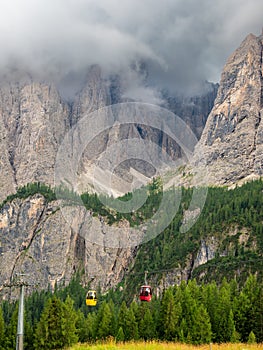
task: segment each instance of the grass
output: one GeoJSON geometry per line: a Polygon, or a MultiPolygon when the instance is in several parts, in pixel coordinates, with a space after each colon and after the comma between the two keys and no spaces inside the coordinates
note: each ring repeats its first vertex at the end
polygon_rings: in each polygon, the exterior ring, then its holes
{"type": "Polygon", "coordinates": [[[108,342],[95,344],[78,344],[67,350],[256,350],[263,349],[263,344],[245,344],[239,343],[217,344],[208,344],[196,346],[192,345],[176,343],[156,342],[138,342],[116,343],[113,340],[108,342]]]}

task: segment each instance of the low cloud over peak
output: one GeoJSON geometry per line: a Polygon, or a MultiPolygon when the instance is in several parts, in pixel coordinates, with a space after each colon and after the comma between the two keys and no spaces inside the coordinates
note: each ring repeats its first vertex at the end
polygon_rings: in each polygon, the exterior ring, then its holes
{"type": "Polygon", "coordinates": [[[223,66],[227,58],[249,32],[259,35],[262,25],[263,0],[220,0],[215,1],[207,0],[166,0],[162,1],[150,0],[126,0],[122,2],[118,0],[53,0],[14,0],[8,1],[4,0],[1,5],[0,20],[0,42],[1,46],[0,65],[1,76],[23,70],[32,75],[45,79],[53,79],[57,82],[63,81],[64,77],[74,71],[76,76],[81,75],[91,64],[99,64],[105,74],[116,73],[130,69],[132,62],[146,61],[149,72],[148,84],[176,91],[190,90],[204,80],[217,82],[223,66]]]}

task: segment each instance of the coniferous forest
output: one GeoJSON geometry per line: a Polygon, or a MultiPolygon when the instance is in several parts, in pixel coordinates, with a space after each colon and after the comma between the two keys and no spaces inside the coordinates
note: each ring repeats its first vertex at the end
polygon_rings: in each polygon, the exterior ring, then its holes
{"type": "MultiPolygon", "coordinates": [[[[84,272],[78,272],[68,286],[57,286],[55,290],[35,291],[25,299],[25,349],[53,349],[66,347],[77,342],[91,342],[112,337],[118,341],[158,339],[168,341],[178,341],[193,344],[235,342],[263,342],[263,259],[262,255],[263,241],[263,200],[262,196],[263,182],[258,180],[230,190],[223,188],[209,188],[205,205],[196,223],[184,235],[180,231],[184,211],[188,208],[192,196],[191,189],[182,189],[182,198],[179,210],[168,227],[154,239],[138,247],[136,257],[131,270],[126,272],[121,286],[102,294],[98,291],[98,302],[96,307],[88,307],[85,303],[86,288],[81,285],[84,272]],[[155,288],[166,272],[185,265],[189,256],[196,257],[201,241],[213,236],[220,243],[214,258],[192,270],[186,281],[165,289],[158,297],[155,288]],[[148,277],[153,289],[153,298],[150,303],[140,302],[138,298],[139,288],[142,283],[145,269],[149,271],[148,277]],[[246,240],[239,238],[246,232],[246,240]]],[[[86,207],[92,209],[95,215],[103,215],[110,225],[125,218],[132,225],[137,225],[155,211],[162,195],[161,184],[157,179],[149,185],[147,202],[136,213],[119,215],[101,204],[99,196],[86,194],[82,195],[82,200],[86,207]]],[[[1,301],[0,318],[0,349],[15,349],[18,306],[18,302],[1,301]]],[[[35,193],[40,193],[49,201],[54,200],[56,194],[49,188],[40,184],[31,184],[19,190],[17,194],[7,199],[3,204],[17,197],[25,198],[35,193]]],[[[69,199],[74,200],[75,193],[65,193],[69,199]]],[[[127,194],[122,200],[127,200],[131,194],[127,194]]]]}
{"type": "MultiPolygon", "coordinates": [[[[118,341],[143,340],[154,340],[175,341],[193,344],[236,342],[263,342],[263,293],[262,284],[258,282],[256,276],[250,275],[241,289],[235,279],[227,282],[225,278],[219,286],[214,282],[198,285],[195,279],[167,289],[159,299],[155,298],[150,302],[144,302],[134,301],[128,304],[112,292],[103,296],[99,294],[99,301],[96,307],[89,307],[85,305],[85,290],[81,287],[79,276],[76,276],[66,288],[52,292],[48,291],[36,292],[26,299],[25,310],[25,328],[24,349],[59,349],[73,344],[77,342],[94,342],[98,340],[106,340],[113,337],[118,341]]],[[[16,303],[3,302],[0,311],[0,349],[7,350],[15,349],[17,316],[18,308],[16,303]]]]}

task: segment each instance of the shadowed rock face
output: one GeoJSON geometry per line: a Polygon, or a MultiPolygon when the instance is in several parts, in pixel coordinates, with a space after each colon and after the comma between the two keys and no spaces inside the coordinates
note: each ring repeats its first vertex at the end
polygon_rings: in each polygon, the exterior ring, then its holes
{"type": "Polygon", "coordinates": [[[201,138],[195,150],[195,156],[202,154],[202,163],[206,166],[208,175],[207,179],[209,184],[231,184],[248,179],[262,176],[263,156],[263,125],[262,121],[263,83],[262,72],[263,74],[262,59],[263,36],[257,37],[251,34],[249,34],[239,47],[229,58],[224,68],[221,79],[219,90],[212,110],[209,116],[201,138]]]}

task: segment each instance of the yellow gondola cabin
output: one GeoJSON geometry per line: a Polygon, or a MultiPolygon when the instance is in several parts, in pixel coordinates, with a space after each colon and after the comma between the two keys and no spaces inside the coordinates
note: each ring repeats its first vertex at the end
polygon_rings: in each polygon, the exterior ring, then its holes
{"type": "Polygon", "coordinates": [[[96,306],[97,302],[97,298],[96,291],[94,290],[90,290],[87,292],[86,299],[86,305],[89,306],[96,306]]]}

